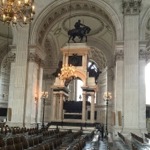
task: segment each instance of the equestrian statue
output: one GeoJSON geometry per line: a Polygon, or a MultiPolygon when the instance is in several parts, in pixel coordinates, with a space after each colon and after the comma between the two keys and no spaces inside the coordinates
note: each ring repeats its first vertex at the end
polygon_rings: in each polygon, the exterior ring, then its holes
{"type": "Polygon", "coordinates": [[[83,38],[85,38],[85,42],[87,42],[87,35],[90,31],[91,30],[90,27],[86,26],[87,25],[82,24],[80,20],[78,20],[75,24],[74,26],[75,28],[68,31],[69,39],[68,38],[68,43],[69,43],[71,39],[74,43],[76,43],[75,39],[77,36],[80,40],[81,43],[83,40],[83,38]]]}

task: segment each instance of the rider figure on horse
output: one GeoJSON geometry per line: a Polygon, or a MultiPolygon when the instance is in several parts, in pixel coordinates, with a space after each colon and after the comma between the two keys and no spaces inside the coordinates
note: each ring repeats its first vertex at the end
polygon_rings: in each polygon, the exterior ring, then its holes
{"type": "Polygon", "coordinates": [[[80,31],[81,27],[85,27],[85,25],[81,23],[81,20],[79,20],[75,23],[74,27],[76,27],[74,28],[80,31]]]}
{"type": "Polygon", "coordinates": [[[74,40],[76,36],[77,37],[81,40],[80,41],[81,43],[83,39],[85,36],[85,40],[87,43],[87,35],[90,31],[91,30],[90,27],[86,26],[87,25],[82,24],[80,20],[78,20],[74,25],[75,28],[68,31],[69,39],[68,40],[68,44],[72,38],[73,43],[74,42],[77,42],[74,40]]]}

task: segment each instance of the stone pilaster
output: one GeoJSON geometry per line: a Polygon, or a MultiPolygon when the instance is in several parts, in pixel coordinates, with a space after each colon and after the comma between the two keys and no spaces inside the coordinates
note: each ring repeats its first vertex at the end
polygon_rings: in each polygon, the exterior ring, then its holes
{"type": "Polygon", "coordinates": [[[63,93],[60,93],[60,97],[59,108],[59,119],[61,122],[63,118],[62,114],[63,116],[63,93]]]}
{"type": "Polygon", "coordinates": [[[146,44],[144,44],[140,43],[139,58],[139,126],[141,130],[142,133],[146,133],[146,96],[145,92],[146,94],[145,83],[145,74],[146,58],[147,60],[146,55],[146,44]]]}
{"type": "Polygon", "coordinates": [[[95,119],[94,120],[95,112],[95,93],[91,93],[91,115],[90,113],[91,118],[90,119],[91,123],[94,123],[95,119]]]}
{"type": "Polygon", "coordinates": [[[53,105],[52,110],[52,120],[56,120],[56,114],[55,116],[56,112],[56,104],[57,94],[55,93],[53,93],[53,100],[52,107],[53,105]]]}
{"type": "Polygon", "coordinates": [[[28,30],[29,32],[29,27],[28,25],[24,27],[13,28],[14,30],[14,42],[16,53],[16,58],[15,62],[11,67],[11,81],[9,89],[10,92],[8,106],[11,110],[11,117],[7,124],[14,126],[25,126],[25,113],[26,95],[27,81],[27,77],[28,59],[28,43],[29,37],[28,30]]]}
{"type": "Polygon", "coordinates": [[[115,61],[115,90],[114,94],[115,102],[114,106],[115,120],[115,127],[117,128],[121,128],[119,127],[123,126],[122,121],[123,113],[122,109],[123,111],[123,64],[124,56],[123,47],[123,43],[119,44],[120,43],[116,44],[115,61]]]}
{"type": "Polygon", "coordinates": [[[34,46],[30,46],[28,58],[28,69],[27,88],[26,103],[25,120],[26,126],[30,126],[30,124],[34,124],[36,123],[35,120],[36,120],[35,118],[36,116],[38,113],[38,123],[39,123],[41,119],[40,119],[42,99],[41,98],[42,86],[43,68],[42,66],[44,57],[43,55],[39,53],[39,47],[34,46]],[[38,105],[36,106],[35,100],[35,96],[38,102],[38,105]],[[36,107],[38,107],[37,112],[37,114],[36,115],[36,107]]]}
{"type": "Polygon", "coordinates": [[[8,108],[10,108],[11,116],[7,124],[14,126],[24,126],[28,127],[35,126],[36,121],[39,121],[39,109],[36,115],[36,111],[37,111],[36,107],[40,107],[40,102],[41,83],[43,71],[42,73],[41,68],[41,63],[44,58],[43,54],[45,54],[38,47],[34,46],[29,46],[29,26],[27,25],[23,27],[22,27],[14,28],[14,44],[12,47],[11,45],[12,51],[15,51],[15,56],[16,58],[14,63],[12,63],[11,68],[11,72],[10,76],[11,82],[9,87],[10,93],[9,99],[8,108]],[[35,100],[35,96],[37,100],[38,98],[38,103],[36,106],[35,100]],[[31,56],[32,53],[32,58],[31,56]],[[37,116],[37,120],[36,119],[37,116]]]}
{"type": "Polygon", "coordinates": [[[86,120],[86,92],[83,92],[82,95],[83,99],[82,100],[82,122],[84,123],[86,120]]]}
{"type": "Polygon", "coordinates": [[[140,5],[137,6],[138,11],[134,11],[134,5],[135,7],[138,1],[132,1],[133,3],[128,2],[125,4],[129,4],[129,7],[123,7],[124,11],[124,63],[123,74],[124,86],[123,84],[124,89],[123,93],[124,93],[123,97],[124,101],[123,105],[124,113],[124,124],[123,131],[126,133],[134,132],[138,133],[140,132],[139,125],[139,114],[140,116],[139,107],[139,13],[140,5]],[[127,10],[129,9],[130,11],[127,10]]]}

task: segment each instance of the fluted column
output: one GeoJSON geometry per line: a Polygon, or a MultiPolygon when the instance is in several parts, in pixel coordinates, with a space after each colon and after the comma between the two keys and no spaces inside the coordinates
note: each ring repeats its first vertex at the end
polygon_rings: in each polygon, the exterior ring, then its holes
{"type": "Polygon", "coordinates": [[[25,110],[26,98],[27,80],[28,61],[28,49],[29,31],[29,27],[28,25],[24,27],[22,27],[18,26],[17,28],[13,28],[14,30],[14,43],[13,43],[15,48],[14,48],[16,52],[16,59],[12,69],[11,70],[11,83],[9,89],[10,92],[11,90],[11,93],[9,97],[8,107],[12,110],[11,113],[11,120],[6,123],[10,125],[11,126],[25,126],[25,110]],[[10,102],[14,101],[13,102],[13,103],[10,102]]]}
{"type": "Polygon", "coordinates": [[[127,1],[123,3],[124,21],[124,71],[123,69],[124,75],[124,97],[123,95],[124,103],[124,127],[123,131],[126,132],[135,132],[139,133],[139,85],[139,15],[141,6],[139,2],[137,1],[132,1],[132,3],[128,1],[127,3],[127,1]]]}
{"type": "Polygon", "coordinates": [[[52,110],[52,120],[56,120],[56,103],[57,97],[57,93],[53,93],[53,100],[52,107],[53,105],[52,110]]]}
{"type": "Polygon", "coordinates": [[[116,59],[115,74],[115,91],[114,95],[115,99],[114,111],[115,115],[113,119],[116,119],[114,120],[115,126],[118,128],[122,128],[120,127],[124,125],[122,124],[123,120],[123,62],[124,56],[123,47],[123,43],[118,44],[116,46],[115,61],[116,59]]]}
{"type": "Polygon", "coordinates": [[[41,64],[39,67],[39,72],[38,70],[39,74],[38,81],[39,79],[38,83],[37,92],[38,101],[37,108],[38,106],[37,111],[37,123],[40,123],[42,118],[41,119],[42,114],[41,116],[42,110],[40,109],[42,109],[41,105],[42,105],[41,97],[42,89],[42,85],[43,79],[42,81],[43,77],[43,68],[41,64]]]}
{"type": "Polygon", "coordinates": [[[146,50],[146,44],[140,44],[139,59],[139,124],[140,130],[144,133],[146,133],[146,129],[147,131],[146,126],[146,91],[145,86],[146,88],[145,83],[145,73],[146,59],[150,61],[150,58],[146,58],[147,52],[146,54],[145,48],[146,50]]]}
{"type": "Polygon", "coordinates": [[[83,96],[82,103],[82,122],[84,123],[86,120],[86,92],[83,92],[82,95],[83,95],[82,98],[83,96]]]}
{"type": "Polygon", "coordinates": [[[90,111],[91,115],[90,113],[91,118],[90,119],[93,124],[94,122],[95,118],[94,120],[95,112],[95,93],[91,93],[91,113],[90,111]]]}
{"type": "MultiPolygon", "coordinates": [[[[40,114],[41,114],[40,107],[41,109],[41,104],[43,103],[43,99],[41,97],[42,86],[43,70],[43,63],[44,55],[40,54],[40,51],[38,47],[34,46],[31,46],[29,50],[28,61],[29,59],[28,66],[28,70],[27,83],[26,100],[25,117],[25,122],[26,126],[30,127],[31,124],[35,124],[36,108],[37,107],[35,101],[35,97],[37,98],[38,104],[38,108],[40,108],[36,110],[38,110],[37,113],[40,114]]],[[[38,116],[38,120],[40,121],[39,119],[39,115],[38,116]]],[[[44,109],[43,111],[45,111],[44,109]]]]}
{"type": "Polygon", "coordinates": [[[63,93],[60,93],[60,97],[59,108],[59,120],[62,121],[63,109],[63,93]]]}

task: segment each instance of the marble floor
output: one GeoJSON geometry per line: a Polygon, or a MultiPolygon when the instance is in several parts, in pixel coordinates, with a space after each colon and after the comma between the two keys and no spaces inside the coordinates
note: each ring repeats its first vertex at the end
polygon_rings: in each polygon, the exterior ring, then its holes
{"type": "Polygon", "coordinates": [[[97,145],[95,145],[91,142],[87,142],[86,145],[83,150],[109,150],[108,146],[107,148],[107,143],[104,139],[103,141],[100,140],[97,145]]]}
{"type": "Polygon", "coordinates": [[[105,139],[102,139],[100,132],[96,132],[98,133],[95,133],[94,137],[92,137],[94,138],[86,142],[86,144],[84,148],[82,149],[85,150],[109,150],[108,144],[107,143],[107,139],[103,138],[105,139]]]}

